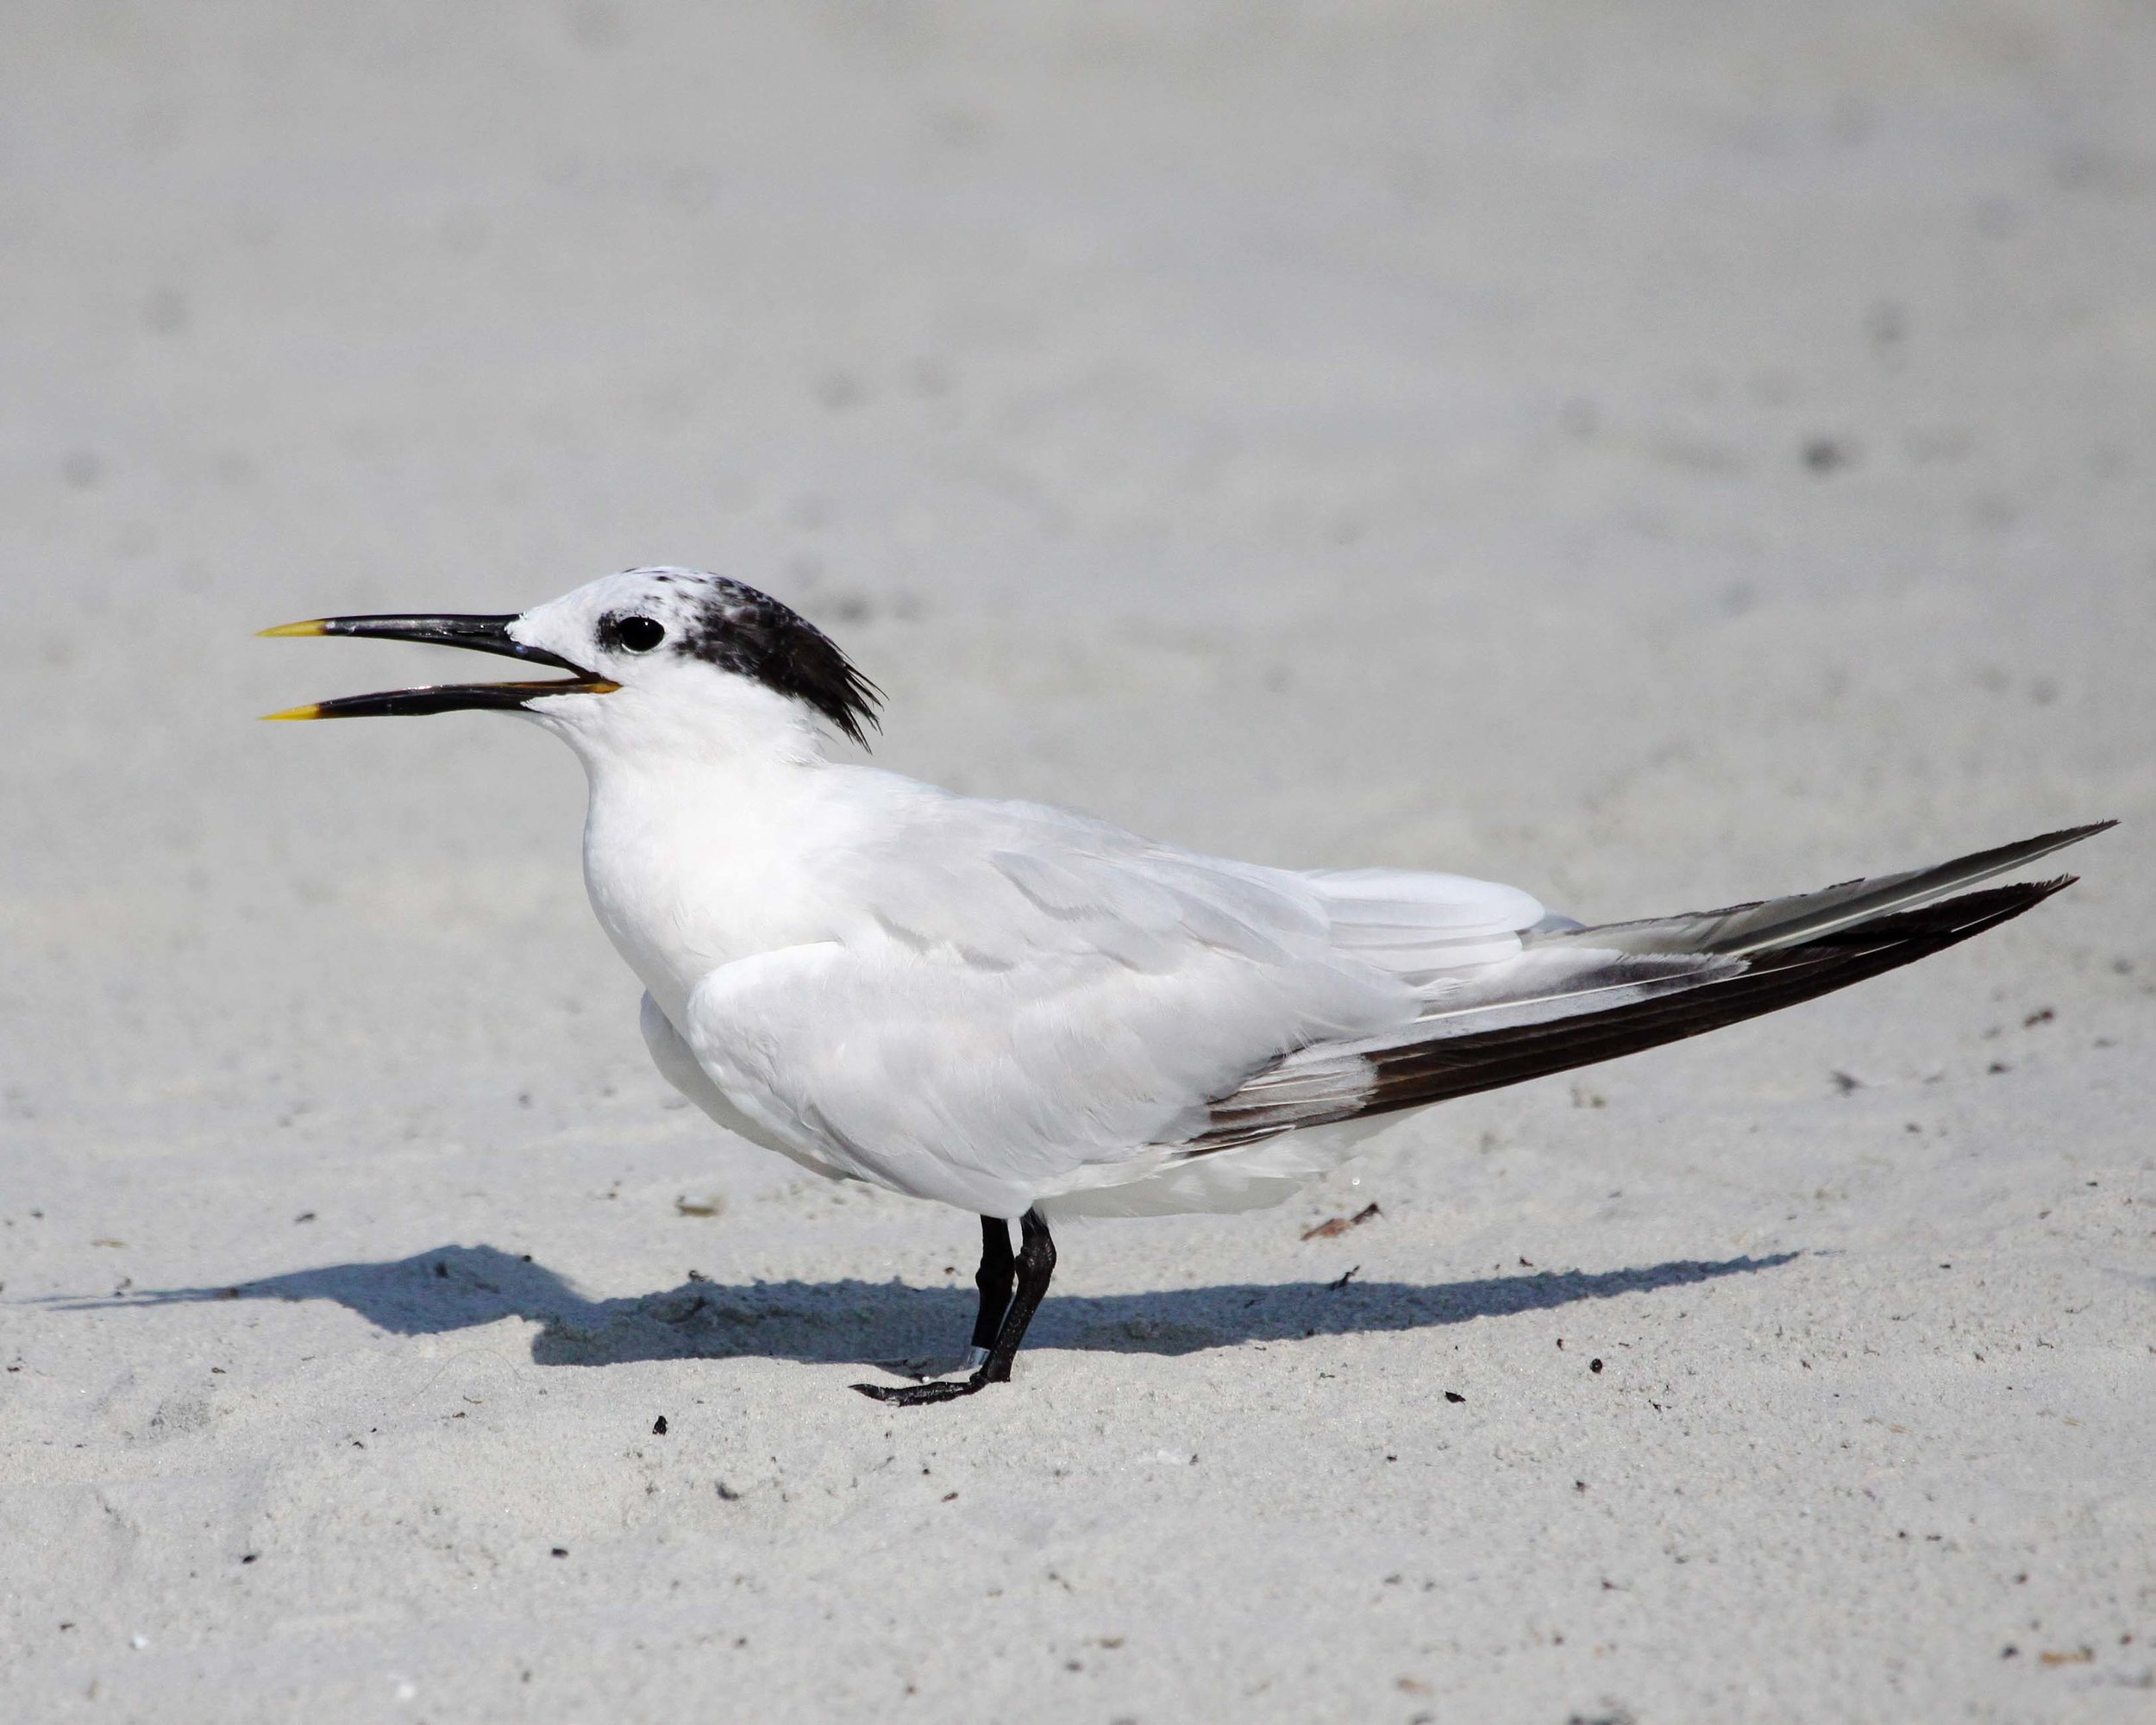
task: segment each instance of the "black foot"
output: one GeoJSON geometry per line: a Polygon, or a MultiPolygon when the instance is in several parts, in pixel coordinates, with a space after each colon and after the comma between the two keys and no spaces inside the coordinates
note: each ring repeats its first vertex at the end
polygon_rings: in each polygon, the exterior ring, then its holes
{"type": "Polygon", "coordinates": [[[911,1407],[939,1403],[974,1394],[991,1381],[983,1371],[963,1380],[941,1380],[910,1385],[890,1386],[859,1383],[850,1386],[860,1393],[887,1404],[911,1407]]]}
{"type": "Polygon", "coordinates": [[[1021,1219],[1022,1245],[1013,1262],[1010,1258],[1007,1226],[997,1220],[983,1218],[984,1251],[981,1270],[976,1279],[981,1295],[981,1315],[975,1332],[976,1346],[987,1349],[987,1358],[970,1377],[898,1387],[856,1383],[853,1389],[889,1406],[932,1405],[974,1394],[989,1383],[1008,1381],[1016,1352],[1051,1279],[1057,1255],[1044,1218],[1030,1209],[1021,1219]],[[993,1317],[993,1345],[980,1341],[981,1335],[990,1328],[993,1317]]]}

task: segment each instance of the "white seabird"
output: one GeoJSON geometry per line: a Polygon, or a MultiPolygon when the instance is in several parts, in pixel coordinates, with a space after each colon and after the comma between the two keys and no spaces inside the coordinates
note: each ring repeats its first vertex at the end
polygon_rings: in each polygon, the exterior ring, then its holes
{"type": "Polygon", "coordinates": [[[825,754],[825,728],[862,741],[879,693],[826,637],[781,603],[735,580],[683,568],[642,568],[605,577],[519,615],[341,616],[266,630],[462,645],[568,672],[565,679],[437,687],[333,700],[271,716],[306,718],[489,709],[518,712],[567,741],[588,775],[585,880],[599,923],[644,986],[642,1028],[660,1072],[721,1126],[821,1174],[947,1202],[983,1218],[972,1374],[922,1384],[856,1386],[889,1402],[940,1402],[1003,1380],[1054,1269],[1053,1218],[1233,1210],[1274,1203],[1336,1165],[1397,1112],[1636,1051],[1807,1000],[1935,952],[2028,910],[2070,879],[1965,891],[2112,825],[2081,825],[1920,869],[1727,909],[1591,927],[1551,913],[1522,889],[1453,875],[1385,869],[1289,870],[1202,856],[1052,806],[965,797],[825,754]]]}

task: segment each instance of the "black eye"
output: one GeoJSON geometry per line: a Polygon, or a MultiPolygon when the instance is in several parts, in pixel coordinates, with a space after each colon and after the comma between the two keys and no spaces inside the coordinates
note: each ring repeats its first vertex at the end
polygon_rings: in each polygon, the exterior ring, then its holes
{"type": "Polygon", "coordinates": [[[621,619],[617,625],[617,638],[627,650],[639,654],[649,652],[661,643],[667,637],[665,628],[655,619],[642,616],[631,616],[621,619]]]}

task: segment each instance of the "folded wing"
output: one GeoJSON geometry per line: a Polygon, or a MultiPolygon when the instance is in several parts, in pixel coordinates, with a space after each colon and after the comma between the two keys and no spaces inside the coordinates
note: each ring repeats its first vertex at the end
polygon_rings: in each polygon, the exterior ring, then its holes
{"type": "Polygon", "coordinates": [[[1293,1131],[1426,1105],[1639,1051],[1810,999],[1938,951],[2021,913],[2069,883],[2071,877],[1949,895],[2105,829],[2108,822],[2046,835],[1940,866],[1723,910],[1597,927],[1529,929],[1517,957],[1473,974],[1433,979],[1414,1023],[1395,1032],[1292,1051],[1215,1100],[1205,1125],[1181,1150],[1185,1157],[1213,1154],[1293,1131]]]}
{"type": "Polygon", "coordinates": [[[834,887],[820,938],[720,967],[696,988],[681,1031],[704,1074],[760,1129],[861,1178],[993,1214],[1013,1214],[1044,1190],[1131,1178],[1206,1127],[1212,1101],[1292,1050],[1399,1036],[1441,989],[1516,959],[1543,910],[1527,894],[1457,877],[1374,871],[1311,875],[1228,862],[1156,844],[1100,822],[1036,806],[950,798],[912,800],[867,838],[852,832],[811,871],[834,887]]]}

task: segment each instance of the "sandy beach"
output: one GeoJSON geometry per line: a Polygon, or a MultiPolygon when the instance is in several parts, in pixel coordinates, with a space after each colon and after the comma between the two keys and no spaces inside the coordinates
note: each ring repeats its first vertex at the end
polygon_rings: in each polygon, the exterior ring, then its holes
{"type": "Polygon", "coordinates": [[[2156,16],[2127,3],[821,7],[16,4],[0,27],[0,1712],[20,1721],[2128,1721],[2156,1718],[2156,16]],[[2082,883],[2011,927],[1840,995],[1688,1044],[1413,1115],[1282,1209],[1075,1228],[1012,1385],[941,1409],[886,1409],[847,1386],[963,1342],[978,1230],[968,1215],[803,1173],[716,1130],[649,1068],[635,982],[592,921],[577,870],[583,781],[566,750],[494,715],[305,727],[254,722],[294,702],[456,674],[421,648],[253,640],[261,626],[335,612],[521,609],[611,568],[705,566],[770,589],[831,632],[889,696],[879,762],[961,790],[1069,803],[1181,844],[1282,864],[1431,867],[1511,881],[1599,921],[1793,892],[2109,816],[2124,825],[2061,858],[2082,883]]]}

